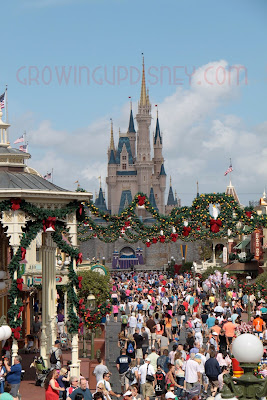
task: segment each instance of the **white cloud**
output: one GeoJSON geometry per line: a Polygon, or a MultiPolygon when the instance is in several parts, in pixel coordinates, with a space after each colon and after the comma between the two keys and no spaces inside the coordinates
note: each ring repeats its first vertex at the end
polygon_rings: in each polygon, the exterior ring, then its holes
{"type": "MultiPolygon", "coordinates": [[[[195,70],[189,90],[178,87],[172,95],[167,97],[158,105],[159,111],[160,126],[163,133],[163,152],[166,162],[165,168],[168,175],[172,175],[173,185],[182,199],[182,203],[190,204],[196,191],[196,181],[199,181],[201,191],[209,192],[224,191],[228,182],[228,177],[224,179],[224,171],[229,167],[229,157],[233,159],[233,182],[240,193],[251,193],[244,200],[253,200],[255,192],[260,193],[266,182],[267,158],[266,122],[253,127],[247,127],[239,116],[222,113],[221,107],[238,100],[241,93],[243,75],[236,81],[236,68],[230,71],[226,61],[221,60],[216,62],[211,62],[195,70]]],[[[55,184],[70,189],[75,188],[74,182],[78,179],[82,187],[93,192],[99,187],[98,175],[102,177],[102,183],[104,187],[107,168],[107,153],[110,137],[110,115],[105,115],[86,127],[79,127],[73,131],[55,129],[51,121],[43,120],[37,124],[30,113],[26,119],[26,128],[29,132],[30,150],[32,154],[31,165],[43,174],[54,167],[55,184]]],[[[119,126],[122,132],[127,132],[129,113],[129,106],[127,102],[120,110],[119,117],[114,120],[114,128],[115,142],[117,143],[119,126]]],[[[155,109],[153,109],[151,132],[155,129],[155,109]]],[[[137,110],[137,104],[133,103],[134,115],[137,110]]],[[[155,86],[153,95],[156,98],[155,86]]]]}

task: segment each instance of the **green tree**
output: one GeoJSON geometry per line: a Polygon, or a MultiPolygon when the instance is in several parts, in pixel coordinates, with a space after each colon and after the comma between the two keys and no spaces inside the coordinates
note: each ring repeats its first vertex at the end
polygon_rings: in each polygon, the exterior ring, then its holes
{"type": "Polygon", "coordinates": [[[262,285],[266,290],[267,288],[267,271],[264,272],[257,276],[256,280],[255,281],[256,285],[262,285]]]}
{"type": "Polygon", "coordinates": [[[188,272],[192,272],[192,267],[193,263],[191,262],[185,262],[182,266],[180,270],[180,273],[188,272]]]}
{"type": "Polygon", "coordinates": [[[203,240],[198,247],[199,257],[200,255],[201,260],[205,261],[211,258],[212,254],[212,242],[208,240],[203,240]]]}
{"type": "Polygon", "coordinates": [[[110,300],[110,292],[111,288],[110,283],[110,276],[109,272],[105,275],[101,275],[97,272],[96,272],[90,270],[77,273],[79,274],[77,275],[82,277],[82,288],[78,292],[78,297],[86,302],[87,297],[91,292],[95,296],[96,300],[96,306],[110,300]]]}

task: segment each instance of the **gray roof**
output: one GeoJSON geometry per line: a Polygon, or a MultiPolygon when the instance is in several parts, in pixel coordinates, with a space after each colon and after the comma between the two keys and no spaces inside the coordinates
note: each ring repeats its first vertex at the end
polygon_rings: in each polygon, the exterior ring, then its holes
{"type": "Polygon", "coordinates": [[[22,155],[26,156],[24,155],[30,155],[27,153],[25,153],[17,149],[9,147],[1,147],[0,145],[0,155],[3,154],[13,154],[22,155]]]}
{"type": "Polygon", "coordinates": [[[55,185],[41,177],[40,176],[24,172],[16,172],[0,171],[0,189],[25,189],[45,191],[58,191],[69,192],[67,190],[55,185]]]}

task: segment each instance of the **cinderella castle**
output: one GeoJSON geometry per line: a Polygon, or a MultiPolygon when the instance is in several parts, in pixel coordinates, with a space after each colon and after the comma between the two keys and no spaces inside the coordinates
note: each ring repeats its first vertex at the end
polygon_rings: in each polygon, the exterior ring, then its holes
{"type": "MultiPolygon", "coordinates": [[[[107,203],[101,185],[94,204],[100,209],[111,214],[118,214],[131,202],[136,193],[141,192],[147,195],[152,206],[162,214],[168,214],[175,207],[180,207],[180,199],[174,194],[170,178],[170,185],[167,200],[165,198],[167,177],[164,166],[163,147],[163,137],[160,127],[158,113],[152,139],[153,155],[151,149],[151,105],[145,79],[145,66],[143,59],[142,81],[140,99],[138,103],[138,112],[134,120],[132,106],[130,110],[129,123],[127,132],[123,133],[119,131],[118,145],[116,147],[114,141],[113,123],[111,121],[110,144],[108,149],[107,184],[107,203]]],[[[174,243],[158,243],[148,248],[142,242],[128,244],[122,238],[112,243],[104,243],[96,238],[80,244],[85,259],[91,259],[105,260],[106,264],[112,268],[129,268],[135,266],[142,269],[144,265],[150,269],[163,267],[172,256],[180,263],[182,258],[181,249],[181,240],[174,243]]],[[[197,245],[190,243],[187,250],[187,260],[191,261],[197,258],[197,245]]],[[[150,224],[155,222],[144,209],[138,209],[138,215],[146,223],[150,224]]],[[[100,224],[105,222],[97,218],[96,222],[100,224]]]]}
{"type": "Polygon", "coordinates": [[[160,128],[158,114],[152,140],[153,150],[153,159],[151,153],[151,136],[150,129],[152,116],[151,115],[151,105],[148,92],[146,88],[144,60],[143,61],[142,81],[140,99],[138,103],[138,112],[135,118],[137,125],[137,132],[136,130],[131,106],[128,129],[126,133],[119,132],[119,139],[117,148],[114,143],[113,123],[111,121],[111,130],[110,145],[108,149],[108,168],[106,181],[108,189],[108,203],[107,206],[101,189],[95,204],[103,210],[107,210],[113,214],[118,214],[131,202],[136,193],[141,192],[145,193],[149,198],[151,205],[162,214],[168,214],[173,207],[180,206],[180,201],[173,192],[171,181],[168,195],[167,204],[165,204],[166,176],[164,165],[162,134],[160,128]]]}

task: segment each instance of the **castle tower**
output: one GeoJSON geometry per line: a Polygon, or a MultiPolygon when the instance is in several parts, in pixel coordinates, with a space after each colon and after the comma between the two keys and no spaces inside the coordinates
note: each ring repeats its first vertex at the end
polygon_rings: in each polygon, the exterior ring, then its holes
{"type": "Polygon", "coordinates": [[[137,140],[136,167],[137,171],[138,183],[138,190],[148,195],[149,195],[151,184],[151,180],[153,169],[153,163],[151,160],[150,131],[151,117],[151,105],[149,99],[148,91],[146,91],[145,75],[144,56],[143,59],[143,63],[142,80],[140,100],[138,106],[138,112],[136,116],[136,120],[138,125],[137,140]]]}
{"type": "Polygon", "coordinates": [[[178,206],[178,203],[177,198],[175,198],[173,193],[171,177],[170,178],[170,186],[168,196],[166,208],[166,214],[169,214],[173,208],[178,206]]]}
{"type": "Polygon", "coordinates": [[[158,110],[157,112],[156,129],[153,138],[153,151],[154,149],[153,165],[154,171],[152,179],[153,179],[153,186],[156,200],[159,208],[159,212],[163,214],[165,213],[165,201],[166,179],[166,174],[160,175],[162,168],[164,169],[164,159],[162,153],[163,144],[162,141],[162,135],[160,129],[158,115],[158,110]]]}
{"type": "Polygon", "coordinates": [[[133,115],[132,110],[132,101],[130,104],[130,112],[129,125],[127,134],[129,138],[131,148],[132,156],[135,163],[136,155],[136,131],[135,131],[133,115]]]}
{"type": "Polygon", "coordinates": [[[230,180],[229,184],[226,189],[225,194],[228,195],[232,195],[237,203],[240,205],[240,202],[234,186],[232,184],[230,180]]]}
{"type": "Polygon", "coordinates": [[[113,122],[111,118],[110,145],[108,151],[108,172],[106,180],[107,185],[108,189],[108,209],[112,211],[112,212],[117,212],[113,210],[112,210],[113,194],[116,189],[116,173],[117,169],[116,160],[116,154],[114,142],[113,126],[113,122]]]}

